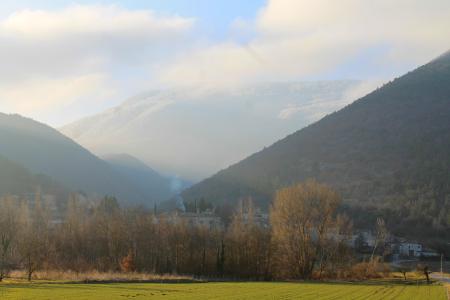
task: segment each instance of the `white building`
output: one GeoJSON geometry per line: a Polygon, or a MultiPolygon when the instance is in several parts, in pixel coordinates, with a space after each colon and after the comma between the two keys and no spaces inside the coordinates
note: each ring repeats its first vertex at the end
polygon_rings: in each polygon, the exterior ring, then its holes
{"type": "Polygon", "coordinates": [[[417,243],[413,242],[400,242],[398,246],[398,250],[400,255],[405,256],[416,257],[420,257],[422,253],[423,248],[422,244],[417,243]]]}

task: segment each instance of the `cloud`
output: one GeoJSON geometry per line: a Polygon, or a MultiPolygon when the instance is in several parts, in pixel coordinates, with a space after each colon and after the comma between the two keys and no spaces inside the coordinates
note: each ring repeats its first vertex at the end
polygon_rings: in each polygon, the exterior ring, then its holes
{"type": "Polygon", "coordinates": [[[245,42],[233,40],[210,45],[181,56],[172,64],[161,70],[161,81],[170,84],[235,84],[247,81],[270,80],[292,80],[323,76],[352,62],[355,57],[361,57],[375,61],[371,63],[396,72],[398,67],[416,65],[427,61],[450,48],[450,2],[446,0],[425,1],[419,0],[381,0],[377,1],[345,0],[341,1],[323,0],[270,0],[253,22],[244,22],[240,20],[232,26],[248,28],[249,24],[253,24],[254,37],[245,42]],[[375,52],[373,57],[366,53],[375,52]]]}
{"type": "MultiPolygon", "coordinates": [[[[209,41],[195,26],[195,18],[160,14],[154,11],[128,9],[115,5],[73,5],[57,10],[20,10],[0,20],[0,83],[3,90],[0,94],[0,109],[7,107],[20,113],[32,112],[34,117],[46,121],[47,116],[59,114],[66,108],[75,116],[83,116],[119,103],[122,99],[148,88],[164,86],[233,86],[261,81],[272,81],[324,79],[349,77],[359,79],[362,69],[366,80],[378,76],[381,70],[387,70],[383,75],[397,75],[446,51],[450,46],[450,2],[446,0],[423,1],[419,0],[341,0],[269,0],[253,19],[238,18],[231,24],[228,38],[219,41],[215,38],[209,41]],[[50,94],[55,91],[54,95],[45,95],[45,86],[50,94]],[[64,99],[56,99],[59,93],[64,99]],[[56,85],[66,84],[63,88],[56,85]]],[[[295,108],[291,108],[281,115],[288,116],[295,114],[295,108]]]]}
{"type": "MultiPolygon", "coordinates": [[[[80,117],[98,107],[98,103],[113,95],[123,97],[134,85],[129,83],[140,76],[148,76],[149,70],[170,58],[175,51],[182,48],[191,33],[195,20],[174,15],[161,15],[149,10],[130,10],[113,5],[72,5],[60,10],[24,10],[13,13],[0,21],[0,80],[2,91],[0,91],[0,108],[30,115],[45,121],[51,121],[48,116],[63,112],[62,108],[72,108],[75,104],[80,117]],[[116,94],[118,83],[122,92],[116,94]],[[84,111],[80,105],[85,105],[84,111]]],[[[111,105],[104,104],[103,108],[111,105]]]]}
{"type": "Polygon", "coordinates": [[[72,75],[76,72],[86,72],[90,73],[101,68],[106,71],[111,71],[120,66],[137,67],[143,65],[147,66],[157,62],[175,51],[176,47],[182,47],[183,43],[189,36],[194,20],[177,16],[160,16],[151,11],[143,10],[128,10],[115,6],[86,6],[74,5],[58,11],[29,10],[16,12],[0,22],[0,63],[2,67],[0,74],[0,80],[14,80],[26,77],[47,75],[51,76],[72,75]]]}
{"type": "Polygon", "coordinates": [[[146,10],[126,10],[114,5],[106,6],[88,6],[74,5],[59,11],[29,10],[20,11],[11,15],[2,22],[0,27],[3,33],[17,37],[45,40],[64,37],[68,35],[103,35],[124,36],[142,38],[148,37],[157,38],[166,38],[168,34],[176,34],[189,30],[192,26],[194,20],[177,16],[161,16],[152,11],[146,10]]]}
{"type": "Polygon", "coordinates": [[[56,79],[42,78],[36,78],[14,83],[0,84],[0,109],[5,112],[19,112],[28,116],[37,118],[41,116],[49,117],[56,112],[60,112],[62,118],[70,117],[65,108],[73,107],[74,105],[81,106],[85,105],[90,106],[94,106],[93,100],[102,99],[112,96],[114,92],[108,85],[107,80],[107,76],[103,74],[89,74],[76,77],[69,77],[56,79]]]}

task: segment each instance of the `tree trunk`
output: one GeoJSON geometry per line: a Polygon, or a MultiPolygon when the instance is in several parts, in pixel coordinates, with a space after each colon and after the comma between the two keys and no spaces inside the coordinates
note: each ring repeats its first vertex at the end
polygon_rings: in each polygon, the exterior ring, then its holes
{"type": "Polygon", "coordinates": [[[32,258],[28,257],[28,271],[27,269],[28,277],[28,281],[30,282],[32,278],[33,268],[32,264],[31,259],[32,258]]]}
{"type": "Polygon", "coordinates": [[[428,271],[428,267],[426,266],[424,269],[424,273],[426,277],[427,283],[428,284],[430,284],[429,274],[432,273],[428,271]]]}

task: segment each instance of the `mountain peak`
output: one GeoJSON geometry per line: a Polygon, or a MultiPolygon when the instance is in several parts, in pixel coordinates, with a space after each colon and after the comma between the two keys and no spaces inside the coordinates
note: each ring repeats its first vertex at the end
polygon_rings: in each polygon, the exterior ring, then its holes
{"type": "Polygon", "coordinates": [[[61,131],[94,152],[102,155],[112,150],[128,153],[140,158],[156,169],[168,174],[175,174],[193,181],[197,181],[228,165],[241,159],[261,147],[265,146],[326,114],[336,110],[348,103],[355,91],[360,95],[372,88],[367,83],[351,80],[338,80],[334,81],[302,82],[277,82],[243,85],[238,87],[222,89],[212,88],[200,88],[191,90],[178,88],[143,93],[124,102],[118,107],[97,115],[63,127],[61,131]],[[232,115],[233,121],[229,122],[232,115]]]}

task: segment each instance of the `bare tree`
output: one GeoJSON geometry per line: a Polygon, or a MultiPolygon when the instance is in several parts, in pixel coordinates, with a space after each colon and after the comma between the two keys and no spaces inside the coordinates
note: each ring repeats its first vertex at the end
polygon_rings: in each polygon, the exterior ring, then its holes
{"type": "Polygon", "coordinates": [[[10,266],[11,250],[17,229],[16,222],[17,209],[14,204],[12,199],[8,197],[4,199],[0,199],[0,282],[7,276],[10,266]]]}
{"type": "Polygon", "coordinates": [[[28,281],[31,281],[33,273],[42,266],[48,257],[46,252],[49,248],[49,214],[48,216],[49,209],[43,206],[40,193],[37,191],[35,198],[33,211],[30,212],[28,203],[24,202],[23,201],[20,209],[21,215],[19,219],[20,224],[19,229],[21,234],[20,239],[18,242],[18,249],[22,258],[22,262],[26,269],[28,281]]]}
{"type": "Polygon", "coordinates": [[[427,284],[430,284],[430,279],[429,275],[433,272],[430,271],[428,266],[426,264],[423,268],[423,272],[426,278],[427,284]]]}
{"type": "Polygon", "coordinates": [[[278,191],[271,212],[272,238],[276,251],[275,255],[277,259],[277,270],[280,276],[290,278],[298,278],[307,279],[311,278],[314,267],[319,259],[324,246],[330,235],[335,223],[335,213],[340,201],[338,194],[327,186],[320,184],[315,181],[308,181],[305,183],[296,185],[282,189],[278,191]]]}
{"type": "Polygon", "coordinates": [[[388,233],[384,220],[381,218],[377,218],[376,223],[376,231],[375,242],[371,256],[370,261],[373,261],[376,251],[380,246],[384,247],[385,245],[388,233]]]}
{"type": "Polygon", "coordinates": [[[405,282],[407,279],[407,273],[410,272],[411,272],[411,267],[406,265],[402,265],[397,267],[397,271],[401,273],[403,275],[405,282]]]}

